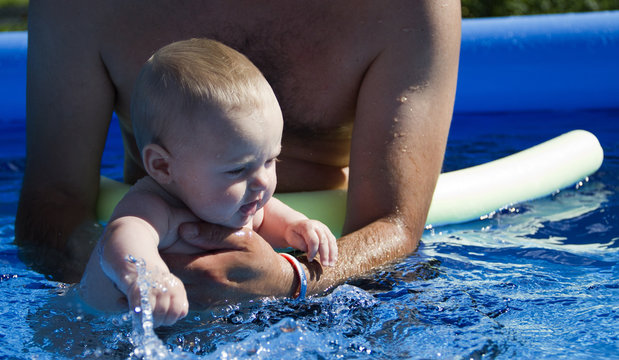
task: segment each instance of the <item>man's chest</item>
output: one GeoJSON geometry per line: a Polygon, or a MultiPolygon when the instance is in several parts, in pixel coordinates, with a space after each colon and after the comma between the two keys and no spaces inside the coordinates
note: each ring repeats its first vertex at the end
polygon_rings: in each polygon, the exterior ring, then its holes
{"type": "Polygon", "coordinates": [[[246,55],[263,73],[275,91],[285,119],[285,132],[299,134],[306,132],[316,135],[329,132],[333,129],[348,127],[353,119],[357,93],[364,73],[371,60],[369,54],[360,46],[358,37],[346,22],[333,23],[310,11],[306,13],[297,14],[295,22],[287,22],[277,18],[265,16],[243,21],[233,17],[195,16],[193,21],[187,18],[177,22],[172,18],[144,20],[118,33],[110,33],[108,41],[114,45],[104,46],[102,57],[116,90],[116,110],[124,119],[129,119],[131,94],[135,79],[143,63],[159,48],[173,41],[195,37],[206,37],[220,41],[246,55]],[[141,31],[132,31],[132,27],[139,27],[141,31]],[[119,42],[118,37],[122,35],[124,39],[119,42]]]}

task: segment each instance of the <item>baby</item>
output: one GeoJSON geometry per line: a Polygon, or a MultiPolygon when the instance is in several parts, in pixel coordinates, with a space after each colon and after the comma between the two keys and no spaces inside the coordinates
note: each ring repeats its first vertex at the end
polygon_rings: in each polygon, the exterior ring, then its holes
{"type": "MultiPolygon", "coordinates": [[[[324,224],[310,219],[272,197],[276,184],[276,161],[281,149],[283,122],[282,114],[272,89],[261,73],[245,56],[218,42],[205,39],[192,39],[171,44],[160,49],[146,62],[137,78],[131,105],[131,115],[136,139],[148,176],[138,181],[116,207],[101,240],[92,255],[81,283],[82,295],[85,301],[97,309],[118,310],[123,307],[139,305],[140,299],[135,265],[127,260],[130,256],[145,261],[146,267],[161,286],[151,289],[150,300],[156,325],[169,325],[186,315],[188,310],[187,295],[182,282],[172,274],[160,256],[160,252],[183,253],[197,253],[203,251],[179,240],[177,233],[180,224],[200,220],[236,229],[247,227],[257,232],[274,248],[292,247],[306,252],[310,262],[319,253],[321,265],[332,266],[338,257],[336,239],[324,224]]],[[[295,260],[288,258],[295,266],[295,260]]]]}

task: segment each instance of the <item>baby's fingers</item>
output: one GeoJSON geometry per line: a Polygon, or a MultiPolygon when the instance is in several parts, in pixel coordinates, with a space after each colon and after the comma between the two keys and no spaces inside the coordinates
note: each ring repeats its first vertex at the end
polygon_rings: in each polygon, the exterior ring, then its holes
{"type": "Polygon", "coordinates": [[[176,301],[168,298],[169,301],[164,300],[163,306],[159,307],[158,306],[159,312],[155,311],[153,315],[155,327],[162,326],[168,326],[172,325],[177,321],[183,318],[187,315],[188,311],[188,307],[186,301],[183,305],[182,301],[176,301]]]}
{"type": "Polygon", "coordinates": [[[312,230],[307,232],[306,237],[306,243],[307,249],[306,253],[307,257],[310,262],[314,260],[320,248],[320,237],[318,233],[314,230],[312,230]]]}
{"type": "Polygon", "coordinates": [[[334,266],[337,260],[338,254],[337,242],[333,234],[328,230],[330,229],[325,228],[320,231],[320,247],[319,249],[321,264],[325,266],[334,266]]]}
{"type": "Polygon", "coordinates": [[[188,312],[188,302],[186,292],[182,283],[179,279],[172,275],[170,275],[161,284],[152,290],[156,293],[154,304],[151,304],[153,311],[153,319],[155,327],[160,326],[168,326],[185,317],[188,312]]]}
{"type": "Polygon", "coordinates": [[[302,251],[305,251],[308,261],[313,261],[318,252],[320,244],[320,236],[313,222],[309,220],[302,221],[299,221],[288,227],[286,237],[288,244],[302,251]]]}

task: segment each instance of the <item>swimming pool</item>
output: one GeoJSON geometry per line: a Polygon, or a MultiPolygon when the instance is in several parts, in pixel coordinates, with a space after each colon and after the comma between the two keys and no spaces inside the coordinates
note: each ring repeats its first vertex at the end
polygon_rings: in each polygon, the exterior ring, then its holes
{"type": "MultiPolygon", "coordinates": [[[[297,358],[565,358],[594,359],[615,357],[618,351],[619,287],[618,275],[619,159],[619,111],[505,114],[456,116],[453,122],[444,169],[454,169],[490,160],[513,152],[559,134],[561,129],[585,128],[598,136],[606,153],[603,167],[580,187],[562,191],[554,196],[520,204],[489,219],[425,231],[420,251],[401,262],[381,269],[375,274],[335,289],[331,294],[299,303],[276,301],[258,303],[252,308],[241,308],[231,305],[214,314],[192,314],[178,325],[158,331],[160,338],[171,348],[206,357],[221,358],[297,358]]],[[[0,358],[73,358],[77,357],[126,358],[134,348],[131,342],[131,321],[120,316],[111,319],[83,314],[65,304],[65,285],[51,281],[25,267],[18,259],[18,249],[13,243],[13,223],[23,167],[24,121],[2,121],[0,125],[0,310],[0,358]]],[[[113,140],[108,146],[104,160],[104,172],[112,177],[120,175],[121,146],[113,140]]]]}
{"type": "MultiPolygon", "coordinates": [[[[367,359],[569,358],[584,359],[616,358],[619,348],[619,269],[616,264],[619,259],[619,109],[598,110],[536,110],[474,113],[462,111],[454,116],[443,170],[448,171],[470,166],[508,155],[573,129],[584,129],[596,134],[605,151],[603,167],[583,183],[548,197],[518,204],[487,219],[426,230],[419,251],[394,265],[384,266],[374,274],[339,287],[325,297],[316,297],[303,302],[265,301],[244,308],[231,304],[212,313],[193,313],[173,327],[157,330],[158,336],[170,350],[166,355],[203,358],[326,359],[348,358],[367,359]]],[[[19,261],[13,226],[24,163],[24,118],[0,116],[0,358],[84,358],[123,359],[144,348],[142,339],[132,335],[132,322],[128,316],[101,317],[85,314],[72,306],[67,285],[48,280],[19,261]]],[[[113,124],[103,161],[103,174],[118,178],[121,174],[121,147],[117,124],[113,124]]]]}

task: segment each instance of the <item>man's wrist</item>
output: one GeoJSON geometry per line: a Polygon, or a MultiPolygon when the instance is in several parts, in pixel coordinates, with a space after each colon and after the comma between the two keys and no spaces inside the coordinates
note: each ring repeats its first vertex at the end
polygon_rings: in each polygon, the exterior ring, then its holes
{"type": "Polygon", "coordinates": [[[295,286],[295,290],[292,296],[293,299],[297,299],[299,300],[305,298],[307,291],[307,277],[304,269],[300,262],[293,256],[284,252],[279,254],[286,259],[292,266],[295,273],[295,277],[293,281],[293,286],[295,286]]]}

